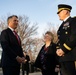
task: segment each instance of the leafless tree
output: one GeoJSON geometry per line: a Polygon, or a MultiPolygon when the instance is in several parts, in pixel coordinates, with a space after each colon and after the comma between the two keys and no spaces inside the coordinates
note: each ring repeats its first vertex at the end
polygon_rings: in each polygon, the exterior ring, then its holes
{"type": "MultiPolygon", "coordinates": [[[[20,37],[22,42],[22,46],[23,50],[27,51],[30,56],[32,62],[32,60],[35,60],[36,56],[37,56],[39,51],[40,51],[41,48],[44,43],[43,41],[43,37],[41,38],[34,38],[34,35],[37,34],[37,28],[38,30],[37,23],[32,23],[30,22],[28,17],[24,15],[23,16],[19,16],[19,24],[16,30],[18,33],[20,37]]],[[[46,28],[47,28],[45,32],[44,33],[49,30],[52,32],[53,32],[54,36],[54,40],[55,38],[54,42],[58,41],[57,40],[57,33],[56,35],[57,30],[57,26],[54,25],[50,23],[48,23],[46,28]]],[[[3,29],[7,28],[7,24],[6,17],[0,21],[0,33],[3,29]]],[[[7,17],[8,17],[8,16],[7,15],[7,17]]]]}
{"type": "Polygon", "coordinates": [[[48,23],[46,28],[48,29],[45,29],[46,31],[44,31],[43,36],[47,30],[48,31],[50,31],[54,34],[54,38],[53,42],[56,43],[58,39],[57,32],[58,26],[60,25],[51,24],[53,23],[48,23]]]}
{"type": "MultiPolygon", "coordinates": [[[[37,32],[38,26],[37,28],[37,23],[33,23],[33,24],[29,22],[29,18],[27,16],[23,15],[24,16],[19,16],[19,24],[16,30],[18,33],[21,39],[22,45],[23,50],[27,50],[32,49],[32,46],[30,45],[33,45],[33,37],[37,32]]],[[[0,33],[3,29],[7,28],[7,21],[5,19],[7,18],[3,19],[0,21],[0,33]]],[[[7,17],[8,17],[8,16],[7,15],[7,17]]]]}
{"type": "Polygon", "coordinates": [[[38,23],[33,23],[32,25],[29,21],[28,17],[24,16],[19,16],[19,25],[17,29],[18,33],[20,36],[22,43],[22,45],[23,49],[27,51],[27,50],[31,50],[34,43],[34,38],[33,37],[37,32],[37,27],[38,29],[37,24],[38,23]]]}
{"type": "MultiPolygon", "coordinates": [[[[34,49],[35,45],[36,40],[35,42],[33,36],[34,38],[34,36],[37,32],[38,26],[37,28],[37,23],[33,23],[33,25],[30,21],[29,23],[29,18],[27,16],[23,15],[24,16],[19,16],[19,24],[16,30],[19,35],[21,39],[22,46],[23,50],[28,51],[30,55],[31,61],[33,59],[32,56],[32,50],[34,49]]],[[[2,18],[2,20],[0,22],[0,32],[4,29],[6,29],[8,25],[7,26],[7,22],[6,18],[2,18]]],[[[7,17],[8,17],[8,16],[7,15],[7,17]]]]}

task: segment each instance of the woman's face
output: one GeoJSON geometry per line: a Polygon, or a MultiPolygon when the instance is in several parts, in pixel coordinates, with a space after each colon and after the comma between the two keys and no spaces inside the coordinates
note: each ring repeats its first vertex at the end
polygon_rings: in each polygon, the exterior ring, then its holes
{"type": "Polygon", "coordinates": [[[44,37],[44,42],[46,42],[51,41],[52,37],[51,35],[45,34],[44,37]]]}

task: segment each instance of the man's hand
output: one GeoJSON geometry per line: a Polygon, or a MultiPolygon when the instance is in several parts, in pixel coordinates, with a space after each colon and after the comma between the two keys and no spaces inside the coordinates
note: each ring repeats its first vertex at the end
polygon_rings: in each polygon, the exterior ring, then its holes
{"type": "Polygon", "coordinates": [[[60,70],[60,68],[56,67],[55,68],[55,72],[59,72],[60,70]]]}
{"type": "Polygon", "coordinates": [[[26,63],[27,60],[23,57],[22,56],[23,62],[21,63],[26,63]]]}
{"type": "Polygon", "coordinates": [[[61,49],[57,49],[56,54],[59,56],[64,56],[64,51],[61,49]]]}
{"type": "Polygon", "coordinates": [[[17,56],[16,58],[17,62],[22,63],[26,60],[24,59],[26,58],[17,56]]]}

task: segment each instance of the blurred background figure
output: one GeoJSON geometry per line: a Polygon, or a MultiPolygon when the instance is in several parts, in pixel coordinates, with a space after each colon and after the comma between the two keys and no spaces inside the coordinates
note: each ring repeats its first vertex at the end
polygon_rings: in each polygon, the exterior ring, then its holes
{"type": "Polygon", "coordinates": [[[30,75],[29,74],[29,63],[30,59],[29,54],[28,56],[26,51],[24,52],[23,52],[25,59],[25,63],[22,64],[22,75],[25,75],[25,71],[26,73],[26,75],[30,75]]]}
{"type": "Polygon", "coordinates": [[[45,43],[42,47],[36,59],[35,63],[35,67],[42,69],[41,70],[42,75],[58,75],[58,71],[59,69],[57,65],[58,65],[58,63],[56,57],[56,44],[53,43],[53,36],[52,32],[48,31],[47,31],[44,36],[44,43],[45,43]],[[57,67],[56,68],[56,66],[57,66],[57,67]]]}

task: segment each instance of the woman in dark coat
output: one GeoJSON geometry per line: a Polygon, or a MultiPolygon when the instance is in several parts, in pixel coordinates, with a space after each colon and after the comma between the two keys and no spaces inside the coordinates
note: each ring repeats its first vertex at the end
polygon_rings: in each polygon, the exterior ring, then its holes
{"type": "Polygon", "coordinates": [[[36,59],[35,63],[35,67],[40,68],[42,73],[42,75],[58,75],[58,72],[55,72],[56,65],[58,65],[58,63],[56,57],[56,46],[53,42],[53,34],[52,33],[48,31],[48,32],[45,33],[44,40],[45,44],[41,49],[36,59]]]}

